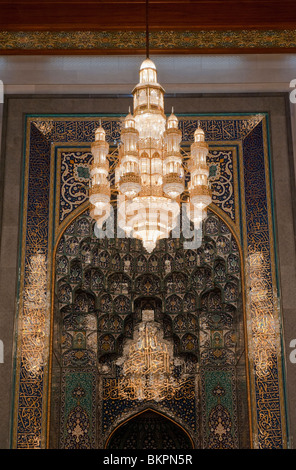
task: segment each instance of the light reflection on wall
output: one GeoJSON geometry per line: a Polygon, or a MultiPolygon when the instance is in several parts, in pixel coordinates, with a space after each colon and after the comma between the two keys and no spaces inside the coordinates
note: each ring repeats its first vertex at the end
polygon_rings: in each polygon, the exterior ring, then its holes
{"type": "Polygon", "coordinates": [[[135,338],[129,345],[126,345],[123,356],[116,363],[121,366],[121,375],[116,379],[107,379],[103,398],[136,400],[140,402],[150,400],[158,401],[176,399],[183,397],[194,398],[194,388],[190,379],[185,373],[181,373],[178,377],[174,374],[174,367],[176,364],[181,365],[182,361],[173,358],[173,352],[172,345],[168,346],[162,337],[159,326],[154,320],[154,311],[143,311],[142,322],[136,327],[135,338]]]}
{"type": "Polygon", "coordinates": [[[46,285],[47,281],[46,277],[47,273],[46,264],[46,255],[37,250],[36,254],[31,256],[27,267],[28,271],[24,293],[24,299],[22,319],[22,359],[25,369],[32,377],[36,377],[42,375],[44,362],[44,349],[45,345],[44,338],[46,333],[45,328],[45,322],[47,310],[47,296],[46,285]]]}
{"type": "Polygon", "coordinates": [[[248,274],[249,290],[247,296],[247,301],[251,314],[250,324],[252,339],[253,337],[251,354],[255,365],[255,373],[258,378],[262,378],[266,377],[270,374],[280,350],[279,339],[280,330],[279,321],[279,300],[269,281],[268,267],[268,263],[262,252],[255,252],[248,257],[248,274]]]}

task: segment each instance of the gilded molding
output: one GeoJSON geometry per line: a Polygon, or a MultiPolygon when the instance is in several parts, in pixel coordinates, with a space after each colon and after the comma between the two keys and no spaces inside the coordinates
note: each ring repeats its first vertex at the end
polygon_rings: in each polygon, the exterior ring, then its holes
{"type": "MultiPolygon", "coordinates": [[[[0,31],[0,49],[2,53],[13,53],[13,51],[40,51],[51,52],[60,50],[88,52],[95,51],[119,51],[131,52],[145,49],[145,32],[133,31],[0,31]]],[[[199,51],[215,49],[223,50],[234,49],[296,49],[296,30],[255,30],[241,30],[237,31],[231,30],[220,31],[216,30],[184,31],[156,31],[150,33],[150,48],[156,52],[191,51],[195,49],[199,51]]]]}

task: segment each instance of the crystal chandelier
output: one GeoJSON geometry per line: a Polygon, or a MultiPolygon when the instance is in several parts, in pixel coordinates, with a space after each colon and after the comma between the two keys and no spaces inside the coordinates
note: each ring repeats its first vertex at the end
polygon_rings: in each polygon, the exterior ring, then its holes
{"type": "Polygon", "coordinates": [[[121,134],[121,144],[118,150],[118,162],[115,168],[115,188],[110,188],[108,155],[109,149],[104,130],[101,125],[95,132],[95,139],[91,148],[94,159],[91,169],[91,185],[90,192],[91,214],[100,229],[110,213],[110,203],[111,189],[118,190],[118,224],[128,236],[140,239],[148,252],[152,252],[158,240],[168,237],[171,230],[176,226],[181,207],[181,195],[187,195],[186,209],[188,218],[194,223],[195,229],[198,229],[205,215],[205,209],[211,202],[211,194],[208,182],[209,171],[206,158],[209,151],[204,132],[199,125],[194,134],[194,141],[191,145],[191,150],[186,166],[183,160],[180,146],[183,134],[178,127],[178,120],[173,111],[167,119],[164,113],[164,90],[157,80],[156,65],[147,57],[140,66],[140,80],[133,91],[133,113],[126,116],[121,134]],[[190,182],[185,188],[185,174],[190,174],[190,182]]]}

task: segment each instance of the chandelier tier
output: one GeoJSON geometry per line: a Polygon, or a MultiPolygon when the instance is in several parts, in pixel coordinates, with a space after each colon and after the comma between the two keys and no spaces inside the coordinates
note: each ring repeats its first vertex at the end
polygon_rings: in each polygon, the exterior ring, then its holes
{"type": "MultiPolygon", "coordinates": [[[[167,119],[164,113],[164,90],[157,80],[157,72],[154,62],[147,57],[140,66],[140,80],[133,91],[133,116],[130,111],[125,119],[121,135],[121,144],[118,150],[118,162],[115,169],[115,188],[118,192],[118,225],[125,231],[126,235],[141,239],[147,251],[152,252],[158,240],[168,237],[170,232],[176,225],[180,214],[181,202],[180,196],[187,190],[190,202],[187,206],[187,216],[194,223],[195,229],[199,228],[205,213],[205,209],[211,202],[211,194],[208,182],[209,171],[206,158],[209,151],[204,132],[199,125],[195,132],[187,167],[184,164],[181,152],[182,133],[178,125],[178,120],[173,111],[167,119]],[[185,185],[185,173],[190,173],[190,181],[186,189],[185,185]]],[[[90,191],[91,215],[96,221],[99,229],[110,214],[111,189],[109,179],[109,165],[108,160],[109,146],[105,138],[105,132],[101,125],[95,132],[95,139],[91,148],[94,159],[91,169],[91,186],[90,191]]]]}

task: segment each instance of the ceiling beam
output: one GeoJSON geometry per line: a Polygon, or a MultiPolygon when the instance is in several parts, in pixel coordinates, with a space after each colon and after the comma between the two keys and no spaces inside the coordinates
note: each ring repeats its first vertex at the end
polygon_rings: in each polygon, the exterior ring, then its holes
{"type": "MultiPolygon", "coordinates": [[[[145,30],[145,1],[126,1],[122,0],[100,1],[88,1],[58,0],[47,1],[21,0],[10,2],[0,0],[0,31],[94,31],[127,30],[138,31],[145,30]]],[[[296,29],[296,15],[295,0],[256,0],[210,0],[172,1],[168,0],[156,1],[149,0],[149,30],[172,30],[176,31],[195,30],[280,29],[296,29]]]]}

